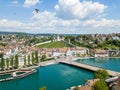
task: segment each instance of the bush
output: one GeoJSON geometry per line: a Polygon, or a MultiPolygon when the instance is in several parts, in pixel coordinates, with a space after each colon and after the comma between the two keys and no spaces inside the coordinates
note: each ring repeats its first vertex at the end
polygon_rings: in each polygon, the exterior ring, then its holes
{"type": "Polygon", "coordinates": [[[109,90],[107,85],[104,80],[100,80],[98,81],[92,86],[92,90],[109,90]]]}
{"type": "Polygon", "coordinates": [[[39,89],[40,90],[47,90],[46,87],[47,86],[44,86],[39,89]]]}
{"type": "Polygon", "coordinates": [[[94,75],[95,78],[104,79],[110,78],[109,77],[109,75],[107,71],[103,69],[100,69],[96,71],[94,75]]]}

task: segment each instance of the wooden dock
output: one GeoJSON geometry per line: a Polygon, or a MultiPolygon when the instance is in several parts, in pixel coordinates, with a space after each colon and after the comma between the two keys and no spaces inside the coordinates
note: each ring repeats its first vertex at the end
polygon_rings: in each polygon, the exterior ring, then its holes
{"type": "MultiPolygon", "coordinates": [[[[58,63],[61,63],[73,66],[79,67],[84,69],[89,70],[94,72],[100,69],[104,69],[103,68],[99,68],[94,66],[83,64],[77,62],[69,61],[61,61],[58,63]]],[[[118,72],[110,70],[105,69],[109,74],[111,76],[116,76],[120,75],[120,72],[118,72]]]]}

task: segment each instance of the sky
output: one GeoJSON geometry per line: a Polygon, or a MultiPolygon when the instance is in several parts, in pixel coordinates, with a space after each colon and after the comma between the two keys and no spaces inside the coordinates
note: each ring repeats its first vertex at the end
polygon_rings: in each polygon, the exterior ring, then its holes
{"type": "Polygon", "coordinates": [[[42,33],[47,33],[66,34],[89,34],[102,33],[106,34],[111,33],[120,33],[120,0],[0,0],[0,31],[11,32],[18,32],[35,33],[35,34],[42,33]],[[35,9],[38,9],[39,11],[40,12],[36,12],[35,9]]]}

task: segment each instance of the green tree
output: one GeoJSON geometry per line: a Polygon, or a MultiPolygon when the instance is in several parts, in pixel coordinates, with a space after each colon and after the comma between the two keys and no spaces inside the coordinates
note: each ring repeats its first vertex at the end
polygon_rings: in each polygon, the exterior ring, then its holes
{"type": "Polygon", "coordinates": [[[30,55],[28,55],[28,65],[30,65],[30,55]]]}
{"type": "Polygon", "coordinates": [[[11,68],[13,68],[14,62],[14,57],[12,55],[10,58],[10,64],[11,68]]]}
{"type": "Polygon", "coordinates": [[[44,55],[41,57],[41,61],[46,61],[47,59],[46,55],[44,55]]]}
{"type": "Polygon", "coordinates": [[[37,50],[35,53],[35,59],[37,65],[39,63],[38,52],[37,50]]]}
{"type": "Polygon", "coordinates": [[[24,64],[26,67],[26,54],[24,57],[24,64]]]}
{"type": "Polygon", "coordinates": [[[0,66],[3,71],[5,67],[5,62],[3,56],[1,59],[1,64],[0,65],[2,66],[0,66]]]}
{"type": "Polygon", "coordinates": [[[7,57],[6,62],[7,70],[9,67],[9,61],[7,57]]]}
{"type": "Polygon", "coordinates": [[[76,53],[76,56],[79,57],[82,55],[80,53],[76,53]]]}
{"type": "Polygon", "coordinates": [[[0,58],[4,57],[3,56],[2,52],[1,54],[0,52],[0,58]]]}
{"type": "Polygon", "coordinates": [[[92,90],[109,90],[107,85],[104,80],[100,80],[98,81],[92,86],[92,90]]]}
{"type": "Polygon", "coordinates": [[[42,87],[38,90],[47,90],[45,85],[44,87],[42,87]]]}
{"type": "Polygon", "coordinates": [[[32,53],[32,64],[36,63],[35,62],[34,53],[32,53]]]}
{"type": "Polygon", "coordinates": [[[104,79],[110,78],[109,77],[110,75],[109,74],[106,70],[102,69],[100,69],[96,71],[94,75],[95,78],[104,79]]]}
{"type": "Polygon", "coordinates": [[[14,64],[15,68],[18,68],[19,64],[18,55],[16,53],[15,57],[15,61],[14,64]]]}

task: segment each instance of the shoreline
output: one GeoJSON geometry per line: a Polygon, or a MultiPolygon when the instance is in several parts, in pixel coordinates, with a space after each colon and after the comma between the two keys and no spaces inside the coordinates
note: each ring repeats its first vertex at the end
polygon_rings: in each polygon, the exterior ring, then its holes
{"type": "Polygon", "coordinates": [[[22,69],[27,69],[25,70],[30,69],[37,69],[39,67],[45,66],[57,63],[57,62],[54,61],[56,60],[52,60],[48,61],[40,62],[38,65],[34,66],[27,67],[23,68],[19,68],[10,70],[0,71],[0,75],[10,74],[12,72],[22,69]]]}
{"type": "MultiPolygon", "coordinates": [[[[40,62],[37,66],[33,66],[22,68],[15,69],[11,70],[0,71],[0,75],[8,74],[17,70],[22,69],[37,69],[39,67],[45,66],[58,63],[62,60],[63,60],[67,61],[65,60],[69,61],[67,60],[71,61],[75,61],[79,59],[83,59],[96,58],[94,57],[64,57],[66,58],[61,58],[48,61],[40,62]]],[[[107,58],[116,58],[120,59],[120,57],[104,57],[107,58]]]]}
{"type": "Polygon", "coordinates": [[[120,57],[80,57],[76,59],[84,59],[95,58],[115,58],[120,59],[120,57]]]}

